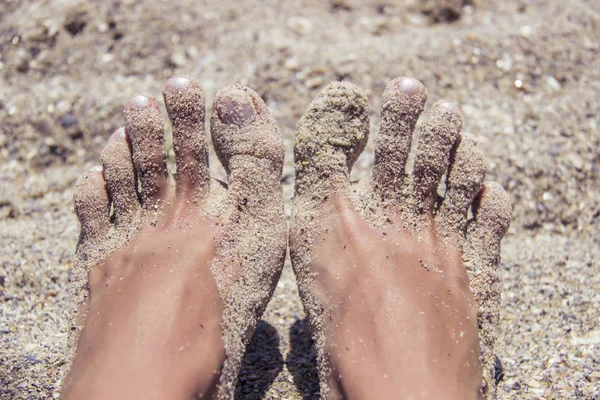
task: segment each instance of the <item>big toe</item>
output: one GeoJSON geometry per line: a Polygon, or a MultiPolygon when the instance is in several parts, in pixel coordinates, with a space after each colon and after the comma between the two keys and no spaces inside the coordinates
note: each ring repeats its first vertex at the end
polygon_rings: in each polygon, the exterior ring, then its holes
{"type": "Polygon", "coordinates": [[[368,103],[365,95],[360,88],[350,83],[344,82],[333,82],[320,92],[310,105],[305,113],[298,123],[295,138],[295,149],[296,195],[300,197],[307,195],[314,197],[325,197],[332,191],[343,189],[348,183],[349,174],[352,166],[364,148],[368,139],[369,129],[368,103]]]}
{"type": "Polygon", "coordinates": [[[215,150],[228,174],[230,199],[235,198],[241,207],[256,207],[257,211],[263,206],[255,203],[264,200],[263,195],[281,192],[281,177],[284,153],[283,144],[276,123],[259,95],[249,88],[239,85],[235,85],[224,88],[218,92],[213,104],[211,119],[211,132],[215,150]]]}
{"type": "Polygon", "coordinates": [[[282,269],[286,251],[287,237],[281,181],[284,151],[282,141],[275,122],[261,98],[253,90],[237,84],[219,91],[214,101],[211,117],[211,132],[215,150],[227,172],[229,182],[224,203],[219,205],[222,211],[219,223],[222,227],[219,239],[218,255],[212,267],[224,304],[223,321],[222,325],[227,354],[227,359],[223,367],[221,381],[226,383],[221,386],[219,398],[229,398],[239,371],[245,345],[265,308],[272,294],[282,269]]]}

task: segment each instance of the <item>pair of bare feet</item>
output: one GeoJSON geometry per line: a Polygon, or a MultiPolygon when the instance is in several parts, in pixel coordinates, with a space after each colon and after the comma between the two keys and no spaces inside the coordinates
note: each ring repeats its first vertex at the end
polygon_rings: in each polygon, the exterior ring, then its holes
{"type": "MultiPolygon", "coordinates": [[[[499,184],[484,183],[484,158],[470,139],[461,136],[462,121],[456,108],[443,101],[434,104],[421,130],[412,172],[406,172],[413,131],[426,99],[426,89],[414,78],[398,78],[390,83],[383,95],[380,133],[377,139],[374,170],[370,178],[355,184],[349,182],[350,170],[366,144],[369,128],[367,99],[357,86],[333,82],[318,95],[298,124],[295,148],[296,182],[288,247],[317,348],[322,394],[326,398],[474,398],[493,393],[493,348],[498,321],[499,291],[498,267],[500,242],[510,222],[510,204],[499,184]],[[444,198],[436,193],[443,174],[447,175],[444,198]]],[[[276,125],[258,94],[247,88],[233,85],[218,92],[210,116],[213,146],[228,175],[228,185],[209,178],[208,145],[205,133],[205,103],[201,86],[192,78],[180,77],[167,81],[162,94],[172,123],[177,174],[171,176],[167,171],[162,124],[157,103],[149,94],[135,95],[125,109],[125,128],[113,133],[103,152],[103,167],[90,170],[77,181],[74,198],[81,229],[71,287],[79,305],[73,337],[77,350],[63,389],[63,398],[231,398],[245,346],[270,298],[283,267],[288,240],[281,186],[283,147],[276,125]]]]}

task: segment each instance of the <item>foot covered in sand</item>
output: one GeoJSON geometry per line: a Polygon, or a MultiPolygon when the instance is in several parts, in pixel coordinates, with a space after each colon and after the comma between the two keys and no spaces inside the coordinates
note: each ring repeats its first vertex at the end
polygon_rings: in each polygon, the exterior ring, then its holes
{"type": "Polygon", "coordinates": [[[414,129],[426,101],[426,90],[418,80],[404,77],[392,81],[383,93],[380,132],[376,142],[374,169],[371,176],[357,183],[349,183],[350,169],[366,145],[369,130],[367,98],[359,88],[349,83],[332,83],[315,98],[297,126],[295,149],[296,180],[290,232],[290,251],[303,303],[311,325],[317,349],[322,397],[327,398],[370,398],[385,399],[418,398],[472,399],[495,392],[493,377],[494,345],[497,332],[500,301],[499,261],[501,240],[509,226],[511,210],[508,196],[498,184],[484,181],[485,168],[483,156],[473,141],[461,134],[462,122],[457,108],[443,100],[433,105],[420,130],[412,171],[407,167],[414,129]],[[438,187],[445,173],[447,177],[443,196],[438,196],[438,187]]]}
{"type": "Polygon", "coordinates": [[[283,145],[274,121],[259,96],[244,86],[231,86],[220,91],[214,101],[211,118],[211,133],[215,150],[228,174],[228,185],[209,178],[208,145],[205,133],[205,102],[202,87],[192,78],[176,77],[166,83],[163,92],[166,107],[173,126],[173,140],[177,173],[171,176],[167,169],[162,122],[157,102],[150,95],[140,94],[133,97],[125,109],[125,126],[110,137],[103,153],[103,166],[88,171],[77,182],[74,197],[76,210],[81,226],[71,287],[79,308],[74,325],[73,341],[77,343],[77,351],[63,388],[63,398],[117,398],[189,398],[193,396],[231,398],[245,346],[271,296],[282,269],[286,248],[286,229],[280,180],[283,162],[283,145]]]}

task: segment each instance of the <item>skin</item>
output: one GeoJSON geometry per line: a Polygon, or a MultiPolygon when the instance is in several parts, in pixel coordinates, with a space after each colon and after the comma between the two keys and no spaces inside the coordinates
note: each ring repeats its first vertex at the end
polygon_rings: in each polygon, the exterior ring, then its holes
{"type": "MultiPolygon", "coordinates": [[[[478,399],[481,378],[475,308],[459,250],[438,240],[433,225],[419,237],[397,225],[382,233],[375,231],[341,197],[334,197],[322,222],[323,234],[314,265],[319,276],[315,290],[323,303],[333,307],[326,329],[328,351],[333,368],[335,398],[425,398],[478,399]]],[[[64,399],[109,398],[188,399],[198,392],[210,397],[215,393],[219,372],[225,357],[220,328],[222,305],[210,267],[215,250],[216,227],[191,210],[182,209],[181,202],[172,201],[157,227],[149,226],[140,231],[134,240],[90,271],[90,309],[71,370],[61,394],[64,399]]]]}
{"type": "Polygon", "coordinates": [[[216,94],[211,113],[211,136],[214,149],[229,176],[227,184],[210,179],[208,160],[208,143],[205,126],[206,106],[202,86],[194,78],[182,76],[169,79],[163,88],[163,99],[172,124],[173,147],[177,172],[171,175],[167,169],[163,123],[158,102],[149,94],[136,94],[125,107],[125,127],[112,134],[102,154],[103,167],[95,167],[83,174],[75,185],[74,202],[81,229],[69,288],[79,308],[69,339],[77,350],[63,389],[63,398],[190,398],[194,396],[224,399],[232,398],[246,345],[272,294],[283,267],[287,242],[281,176],[283,161],[283,144],[274,120],[260,96],[242,85],[227,86],[216,94]]]}
{"type": "Polygon", "coordinates": [[[321,90],[297,124],[294,149],[296,177],[290,229],[290,253],[301,296],[315,342],[322,397],[328,399],[352,398],[413,399],[474,399],[494,393],[493,369],[489,368],[496,336],[500,289],[498,271],[500,242],[510,222],[510,199],[497,183],[484,181],[485,162],[475,143],[462,135],[462,120],[458,108],[446,101],[438,101],[429,109],[416,137],[414,131],[427,98],[425,86],[414,78],[400,77],[390,82],[383,93],[380,129],[375,146],[373,174],[357,182],[350,182],[351,169],[368,142],[370,113],[367,98],[360,88],[348,82],[333,82],[321,90]],[[406,166],[413,147],[414,164],[406,166]],[[439,182],[444,182],[443,195],[438,196],[439,182]],[[484,344],[480,349],[479,326],[484,344]]]}
{"type": "MultiPolygon", "coordinates": [[[[332,368],[329,398],[477,399],[481,396],[481,374],[476,304],[471,293],[458,242],[440,234],[432,213],[424,214],[418,230],[405,228],[400,214],[389,215],[391,222],[382,230],[375,229],[357,213],[348,198],[335,192],[321,205],[315,222],[318,232],[311,268],[316,277],[312,293],[325,308],[325,353],[332,368]]],[[[81,313],[83,326],[74,360],[62,392],[63,399],[138,398],[158,399],[171,398],[214,397],[225,358],[221,327],[224,307],[211,268],[217,254],[219,230],[198,208],[194,190],[182,190],[189,186],[180,175],[176,185],[169,184],[167,175],[161,170],[151,171],[135,164],[143,187],[150,188],[149,195],[159,199],[158,222],[144,225],[132,239],[89,270],[89,295],[81,313]]],[[[232,111],[234,103],[226,99],[223,110],[217,109],[220,120],[228,124],[248,120],[250,113],[244,108],[232,111]]],[[[157,154],[133,154],[134,163],[148,162],[149,167],[160,166],[163,155],[156,146],[147,148],[157,154]]],[[[82,230],[91,236],[97,229],[82,219],[82,230]]],[[[289,242],[302,241],[302,236],[292,231],[289,242]]],[[[129,107],[147,107],[134,98],[129,107]]]]}
{"type": "Polygon", "coordinates": [[[433,221],[418,234],[404,229],[399,222],[383,232],[376,231],[360,217],[342,196],[336,196],[325,206],[327,211],[321,221],[321,239],[312,265],[317,275],[314,291],[317,297],[329,310],[325,317],[326,350],[332,369],[330,398],[473,399],[480,398],[481,372],[477,326],[477,309],[470,290],[465,269],[462,264],[460,251],[454,246],[445,244],[438,237],[433,221]]]}
{"type": "Polygon", "coordinates": [[[222,303],[210,266],[215,253],[215,237],[218,229],[193,209],[188,209],[179,201],[169,201],[158,226],[144,226],[133,240],[91,270],[89,277],[89,310],[70,372],[63,388],[62,399],[136,398],[159,399],[187,399],[198,393],[212,397],[225,356],[221,334],[222,303]]]}

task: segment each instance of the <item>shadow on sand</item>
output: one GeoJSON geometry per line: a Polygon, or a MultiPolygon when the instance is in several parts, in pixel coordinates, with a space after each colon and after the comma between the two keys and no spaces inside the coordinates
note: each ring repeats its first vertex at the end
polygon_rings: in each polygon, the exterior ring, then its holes
{"type": "Polygon", "coordinates": [[[303,319],[295,322],[290,328],[289,333],[291,349],[286,359],[287,370],[292,374],[294,382],[301,394],[304,400],[320,399],[320,387],[318,375],[316,356],[316,352],[307,321],[303,319]]]}
{"type": "Polygon", "coordinates": [[[276,329],[271,325],[264,321],[260,321],[247,348],[240,368],[239,377],[235,391],[235,400],[251,400],[264,398],[266,392],[283,367],[283,357],[279,350],[279,337],[276,329]]]}

